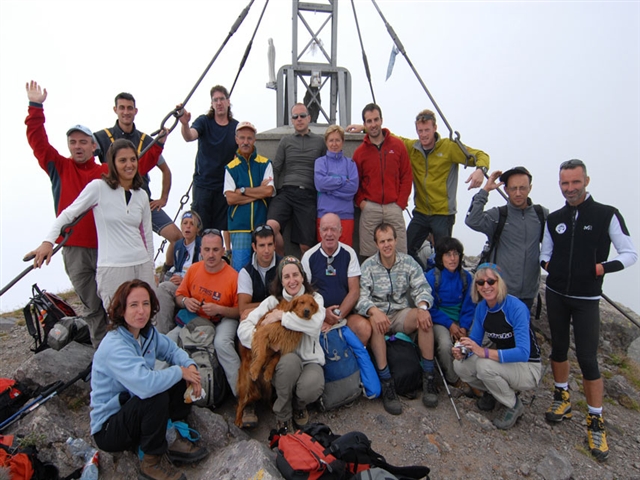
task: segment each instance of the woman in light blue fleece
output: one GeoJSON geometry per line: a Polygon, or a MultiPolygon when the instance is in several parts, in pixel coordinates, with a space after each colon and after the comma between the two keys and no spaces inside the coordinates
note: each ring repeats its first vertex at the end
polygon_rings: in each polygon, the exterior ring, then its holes
{"type": "Polygon", "coordinates": [[[201,391],[200,376],[195,362],[171,340],[157,331],[150,320],[158,311],[158,299],[149,284],[141,280],[133,280],[124,283],[118,288],[109,307],[108,313],[112,322],[107,333],[94,356],[91,380],[91,432],[98,447],[104,451],[115,452],[140,449],[144,454],[141,466],[141,479],[169,478],[178,480],[186,477],[162,460],[166,453],[170,460],[188,463],[202,459],[209,452],[179,437],[169,447],[165,438],[167,421],[184,419],[190,411],[191,403],[185,403],[184,394],[188,386],[192,386],[195,397],[199,396],[201,391]],[[162,370],[154,370],[155,359],[167,362],[171,366],[162,370]]]}

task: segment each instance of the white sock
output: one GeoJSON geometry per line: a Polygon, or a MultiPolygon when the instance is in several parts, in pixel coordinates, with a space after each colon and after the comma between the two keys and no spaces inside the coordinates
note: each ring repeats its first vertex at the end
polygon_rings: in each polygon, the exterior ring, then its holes
{"type": "Polygon", "coordinates": [[[588,411],[590,414],[602,416],[603,407],[593,407],[589,405],[588,406],[588,411]]]}
{"type": "Polygon", "coordinates": [[[559,382],[555,382],[555,387],[558,388],[565,390],[568,390],[568,382],[561,383],[559,382]]]}

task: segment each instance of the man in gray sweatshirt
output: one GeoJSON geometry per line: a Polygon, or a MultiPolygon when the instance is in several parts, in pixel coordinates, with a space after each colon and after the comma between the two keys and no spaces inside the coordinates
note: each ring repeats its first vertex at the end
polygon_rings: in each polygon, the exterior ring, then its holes
{"type": "Polygon", "coordinates": [[[532,203],[529,197],[532,188],[530,171],[519,165],[505,172],[498,171],[492,172],[483,188],[474,196],[465,220],[466,225],[476,231],[486,234],[490,242],[499,226],[501,215],[505,215],[502,231],[489,260],[502,268],[504,278],[508,288],[508,293],[517,297],[530,308],[538,293],[540,277],[540,266],[539,261],[541,234],[545,223],[540,221],[548,216],[548,209],[532,203]],[[498,188],[504,184],[509,201],[505,207],[496,207],[484,211],[490,192],[498,188]]]}

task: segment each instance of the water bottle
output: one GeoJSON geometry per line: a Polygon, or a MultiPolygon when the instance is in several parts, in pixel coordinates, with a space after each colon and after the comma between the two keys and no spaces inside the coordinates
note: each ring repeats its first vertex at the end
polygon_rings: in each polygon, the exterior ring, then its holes
{"type": "Polygon", "coordinates": [[[97,450],[91,458],[85,465],[82,471],[81,475],[80,480],[98,480],[99,476],[98,463],[99,465],[99,453],[97,450]]]}
{"type": "Polygon", "coordinates": [[[91,445],[87,443],[84,439],[79,438],[75,438],[69,437],[66,442],[69,450],[72,455],[80,457],[85,463],[89,462],[97,451],[97,449],[91,445]]]}

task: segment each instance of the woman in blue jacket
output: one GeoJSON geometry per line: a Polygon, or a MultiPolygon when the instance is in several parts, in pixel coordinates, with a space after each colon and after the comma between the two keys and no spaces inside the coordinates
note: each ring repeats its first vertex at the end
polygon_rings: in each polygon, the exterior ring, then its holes
{"type": "Polygon", "coordinates": [[[462,338],[451,350],[455,358],[454,369],[463,381],[475,388],[486,391],[477,403],[479,409],[487,411],[493,410],[496,400],[505,407],[502,416],[496,418],[493,422],[498,429],[510,429],[524,412],[524,407],[518,395],[520,391],[536,388],[541,378],[541,361],[540,352],[535,335],[530,327],[530,313],[527,307],[517,298],[507,294],[507,288],[498,266],[490,263],[485,263],[478,266],[472,287],[472,299],[478,302],[470,335],[462,338]],[[491,344],[484,348],[482,344],[485,332],[491,344]]]}
{"type": "Polygon", "coordinates": [[[194,396],[199,397],[201,389],[200,376],[195,362],[171,340],[156,331],[149,319],[158,311],[158,301],[150,285],[142,280],[134,280],[123,283],[115,292],[108,313],[112,322],[107,333],[94,356],[91,379],[91,432],[98,447],[106,452],[116,452],[140,448],[144,455],[141,466],[141,478],[154,479],[158,478],[185,479],[183,475],[163,460],[165,452],[170,460],[189,463],[202,459],[208,454],[206,449],[198,447],[179,437],[169,446],[166,440],[167,420],[183,420],[191,410],[191,404],[186,402],[184,394],[188,386],[192,387],[194,396]],[[166,361],[171,366],[162,370],[153,370],[156,360],[166,361]]]}

